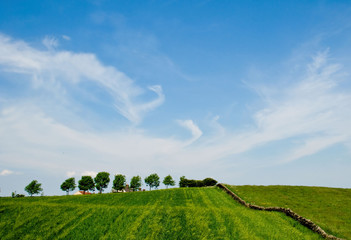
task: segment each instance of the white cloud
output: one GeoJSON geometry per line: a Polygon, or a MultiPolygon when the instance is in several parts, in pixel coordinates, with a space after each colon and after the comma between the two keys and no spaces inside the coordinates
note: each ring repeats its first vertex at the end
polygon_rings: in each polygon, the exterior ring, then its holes
{"type": "Polygon", "coordinates": [[[75,176],[76,174],[76,172],[74,171],[67,171],[66,174],[66,176],[70,178],[75,176]]]}
{"type": "Polygon", "coordinates": [[[55,37],[49,36],[45,36],[45,37],[42,41],[43,45],[49,50],[53,50],[58,47],[59,43],[59,42],[55,37]]]}
{"type": "Polygon", "coordinates": [[[303,157],[312,155],[326,148],[335,144],[345,142],[346,139],[347,141],[350,136],[337,135],[339,136],[326,136],[315,138],[305,140],[302,146],[298,147],[294,149],[287,155],[283,158],[282,163],[286,163],[300,158],[303,157]]]}
{"type": "Polygon", "coordinates": [[[80,174],[83,176],[90,176],[94,178],[95,176],[96,178],[97,172],[93,171],[85,171],[80,174]]]}
{"type": "Polygon", "coordinates": [[[327,52],[317,54],[314,60],[308,67],[308,73],[297,84],[282,91],[280,96],[276,98],[269,97],[270,100],[267,106],[256,114],[255,118],[259,128],[258,134],[262,137],[262,143],[272,141],[286,139],[292,137],[302,137],[307,140],[304,147],[293,154],[295,158],[290,157],[289,160],[297,159],[303,156],[311,154],[339,142],[348,142],[351,138],[351,133],[349,129],[347,121],[351,116],[351,94],[346,91],[337,91],[337,87],[341,76],[340,72],[341,66],[336,64],[328,64],[327,59],[327,52]]]}
{"type": "Polygon", "coordinates": [[[65,40],[70,41],[72,39],[70,37],[66,35],[62,35],[62,38],[65,40]]]}
{"type": "MultiPolygon", "coordinates": [[[[153,100],[146,102],[140,101],[144,90],[134,84],[132,80],[122,72],[118,71],[115,67],[103,65],[94,54],[84,53],[76,53],[65,51],[41,51],[29,46],[28,44],[22,41],[15,41],[8,37],[0,34],[0,65],[4,71],[19,73],[31,76],[32,81],[35,86],[45,88],[58,93],[57,89],[62,90],[63,97],[67,92],[63,85],[68,82],[71,87],[75,86],[78,88],[80,83],[85,82],[92,82],[106,91],[112,98],[117,111],[133,123],[140,123],[145,113],[154,109],[163,103],[164,97],[161,86],[153,86],[148,88],[158,96],[153,100]]],[[[55,39],[47,37],[43,42],[50,49],[56,47],[58,43],[55,39]]]]}
{"type": "Polygon", "coordinates": [[[189,140],[188,140],[186,144],[190,144],[194,142],[199,139],[202,135],[203,134],[199,127],[191,120],[178,120],[178,123],[182,126],[190,131],[192,135],[192,138],[189,140]]]}
{"type": "MultiPolygon", "coordinates": [[[[92,131],[78,131],[49,117],[39,109],[29,104],[7,107],[0,113],[0,156],[8,163],[21,164],[36,165],[44,168],[61,169],[66,172],[73,169],[77,172],[83,172],[86,168],[99,170],[112,169],[120,171],[119,167],[126,169],[133,169],[137,166],[145,170],[158,166],[170,166],[174,169],[181,169],[185,166],[201,163],[206,167],[221,159],[228,158],[235,159],[235,155],[253,150],[257,147],[276,141],[281,141],[291,138],[301,138],[301,144],[289,148],[288,155],[275,156],[278,161],[285,162],[292,161],[315,153],[337,143],[349,143],[351,139],[351,133],[348,126],[351,115],[351,94],[345,91],[341,93],[335,90],[338,80],[338,73],[340,66],[326,63],[316,64],[318,68],[301,77],[296,83],[282,90],[278,96],[269,96],[265,108],[258,111],[254,116],[256,124],[246,129],[233,133],[220,126],[217,136],[203,136],[202,130],[191,120],[179,120],[179,124],[191,132],[191,138],[183,141],[168,137],[159,138],[149,136],[139,129],[133,128],[125,131],[105,133],[99,133],[92,131]],[[11,142],[16,142],[19,151],[14,152],[11,142]],[[26,156],[27,161],[22,160],[22,156],[26,156]],[[196,145],[191,144],[200,139],[196,145]]],[[[152,89],[161,94],[161,89],[157,86],[152,89]]],[[[322,63],[322,58],[317,60],[322,63]]],[[[215,123],[219,118],[214,118],[215,123]]]]}
{"type": "Polygon", "coordinates": [[[0,172],[0,176],[5,176],[9,175],[14,174],[14,172],[10,170],[5,169],[0,172]]]}
{"type": "MultiPolygon", "coordinates": [[[[278,163],[284,163],[289,162],[314,154],[335,144],[344,144],[347,146],[351,139],[351,131],[349,127],[349,120],[351,117],[351,93],[345,89],[338,88],[338,85],[345,76],[341,71],[341,66],[337,64],[329,64],[327,60],[329,56],[327,52],[317,54],[312,63],[307,66],[307,73],[301,73],[300,77],[292,84],[280,89],[270,91],[270,95],[265,91],[257,90],[261,93],[267,94],[263,96],[265,107],[254,114],[255,125],[235,132],[230,132],[224,129],[219,130],[220,138],[214,137],[208,138],[201,142],[202,144],[195,146],[187,152],[208,162],[237,155],[241,153],[254,151],[258,147],[263,147],[270,143],[275,142],[284,141],[293,138],[300,139],[301,144],[297,146],[293,145],[289,147],[288,154],[277,156],[271,156],[271,159],[275,159],[278,163]]],[[[256,163],[260,160],[254,160],[256,163]]]]}
{"type": "Polygon", "coordinates": [[[150,111],[156,108],[161,105],[164,101],[165,97],[162,90],[162,87],[158,85],[154,85],[156,86],[150,86],[149,89],[157,94],[158,97],[155,100],[137,105],[133,105],[133,104],[128,102],[127,109],[125,105],[126,104],[115,104],[115,106],[119,111],[120,113],[133,122],[138,123],[140,122],[142,117],[145,113],[150,111]]]}
{"type": "Polygon", "coordinates": [[[2,163],[18,165],[29,168],[46,169],[53,171],[61,171],[71,174],[72,168],[75,173],[80,172],[85,172],[87,168],[99,171],[110,169],[113,171],[121,171],[121,169],[133,169],[137,166],[146,171],[160,165],[168,163],[169,156],[180,152],[184,143],[170,138],[160,138],[147,136],[141,131],[137,129],[129,129],[120,132],[100,133],[86,130],[82,131],[75,130],[47,116],[37,108],[29,104],[7,107],[0,112],[0,159],[2,159],[2,163]],[[14,147],[14,141],[16,144],[16,151],[13,151],[14,147]]]}

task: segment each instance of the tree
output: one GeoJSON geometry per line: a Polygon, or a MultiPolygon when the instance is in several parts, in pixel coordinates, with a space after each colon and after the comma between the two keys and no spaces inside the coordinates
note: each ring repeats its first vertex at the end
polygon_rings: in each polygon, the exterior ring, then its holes
{"type": "Polygon", "coordinates": [[[93,191],[95,190],[95,185],[92,177],[90,176],[82,176],[81,180],[78,181],[78,187],[81,191],[82,189],[84,194],[86,193],[84,192],[90,190],[93,191]]]}
{"type": "Polygon", "coordinates": [[[113,189],[118,190],[116,191],[120,191],[125,188],[126,180],[125,176],[121,174],[117,174],[119,175],[115,175],[115,178],[113,182],[113,189]]]}
{"type": "Polygon", "coordinates": [[[142,184],[141,179],[141,177],[139,176],[136,176],[132,177],[130,184],[130,186],[133,190],[134,192],[135,190],[136,189],[140,188],[142,184]]]}
{"type": "Polygon", "coordinates": [[[75,180],[75,178],[69,178],[65,180],[61,185],[61,189],[64,191],[66,191],[66,194],[69,195],[69,191],[73,191],[76,187],[75,180]]]}
{"type": "Polygon", "coordinates": [[[41,184],[36,181],[38,180],[33,180],[32,182],[25,187],[25,191],[31,196],[34,194],[38,194],[42,191],[44,190],[41,188],[41,184]]]}
{"type": "Polygon", "coordinates": [[[110,180],[109,176],[110,174],[106,172],[99,172],[95,178],[94,179],[96,187],[96,188],[99,192],[101,194],[104,189],[107,188],[108,184],[109,184],[110,180]]]}
{"type": "Polygon", "coordinates": [[[185,176],[183,176],[180,178],[179,185],[181,187],[198,187],[215,186],[217,183],[217,181],[211,178],[206,178],[203,180],[186,179],[185,176]]]}
{"type": "Polygon", "coordinates": [[[184,177],[186,176],[182,176],[181,178],[180,176],[179,187],[187,187],[188,185],[188,180],[184,177]]]}
{"type": "Polygon", "coordinates": [[[146,178],[145,178],[144,182],[145,180],[146,186],[147,184],[150,188],[150,191],[153,187],[157,188],[159,185],[160,184],[159,177],[155,172],[154,174],[152,174],[146,178]]]}
{"type": "Polygon", "coordinates": [[[211,178],[206,178],[203,180],[204,186],[215,186],[217,183],[217,181],[211,178]]]}
{"type": "Polygon", "coordinates": [[[175,186],[175,182],[171,176],[169,175],[165,177],[163,181],[163,184],[167,186],[166,187],[168,190],[168,186],[175,186]]]}

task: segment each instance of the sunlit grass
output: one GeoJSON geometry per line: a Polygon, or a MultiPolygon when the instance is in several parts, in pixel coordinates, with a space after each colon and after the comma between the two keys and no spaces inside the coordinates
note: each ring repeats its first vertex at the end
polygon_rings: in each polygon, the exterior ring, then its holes
{"type": "Polygon", "coordinates": [[[5,198],[0,198],[0,233],[1,239],[321,239],[321,237],[287,217],[283,213],[257,211],[246,208],[238,204],[219,188],[182,188],[178,189],[161,190],[148,192],[140,192],[83,196],[37,197],[19,199],[5,198]]]}
{"type": "Polygon", "coordinates": [[[323,228],[328,233],[342,238],[351,239],[351,189],[332,188],[320,187],[290,186],[233,186],[227,185],[234,193],[238,194],[241,198],[250,203],[263,206],[276,206],[289,208],[304,217],[310,219],[323,228]]]}

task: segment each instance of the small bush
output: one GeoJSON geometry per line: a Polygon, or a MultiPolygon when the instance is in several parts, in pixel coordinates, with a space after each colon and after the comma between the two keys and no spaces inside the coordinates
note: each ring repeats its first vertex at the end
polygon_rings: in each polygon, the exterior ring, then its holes
{"type": "Polygon", "coordinates": [[[16,198],[25,197],[25,195],[21,194],[16,194],[16,192],[12,192],[12,196],[11,194],[12,198],[16,198]]]}

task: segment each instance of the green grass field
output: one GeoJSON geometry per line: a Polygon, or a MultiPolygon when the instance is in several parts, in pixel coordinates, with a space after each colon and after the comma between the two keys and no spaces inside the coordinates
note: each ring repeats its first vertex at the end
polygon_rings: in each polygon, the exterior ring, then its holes
{"type": "Polygon", "coordinates": [[[351,189],[316,187],[292,186],[233,186],[227,185],[228,188],[238,195],[244,200],[250,203],[262,206],[276,206],[289,208],[304,217],[310,219],[324,229],[328,233],[346,239],[351,239],[351,189]]]}
{"type": "Polygon", "coordinates": [[[282,213],[256,211],[241,206],[220,189],[216,188],[176,188],[178,189],[161,190],[146,192],[123,193],[82,196],[41,197],[11,198],[0,198],[0,233],[1,239],[322,239],[319,235],[302,226],[282,213]]]}

